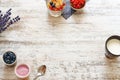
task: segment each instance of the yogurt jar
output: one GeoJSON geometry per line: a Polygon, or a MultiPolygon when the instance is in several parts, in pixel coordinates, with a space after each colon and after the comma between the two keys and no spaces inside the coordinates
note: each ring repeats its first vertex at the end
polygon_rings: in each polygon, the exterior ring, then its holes
{"type": "Polygon", "coordinates": [[[48,10],[49,14],[52,16],[57,17],[61,16],[62,13],[65,6],[65,1],[63,0],[47,0],[46,3],[48,10]]]}
{"type": "Polygon", "coordinates": [[[15,73],[17,77],[22,79],[26,78],[30,75],[31,69],[29,65],[27,64],[23,64],[25,63],[21,64],[20,64],[15,67],[15,73]]]}

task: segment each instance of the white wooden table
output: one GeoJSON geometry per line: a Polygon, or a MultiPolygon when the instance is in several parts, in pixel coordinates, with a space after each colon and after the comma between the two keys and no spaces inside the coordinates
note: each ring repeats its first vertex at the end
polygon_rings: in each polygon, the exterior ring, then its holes
{"type": "Polygon", "coordinates": [[[89,0],[86,5],[82,12],[77,12],[72,16],[66,20],[62,17],[55,18],[48,15],[47,9],[44,0],[0,0],[0,10],[6,11],[10,8],[14,9],[12,10],[13,16],[17,16],[17,15],[21,16],[21,21],[12,26],[0,35],[0,54],[1,58],[0,63],[0,80],[20,80],[15,76],[14,71],[14,67],[7,67],[3,64],[2,59],[2,54],[6,51],[10,50],[15,52],[17,54],[18,58],[17,64],[24,63],[26,63],[30,65],[32,69],[32,71],[28,79],[25,80],[33,80],[37,72],[37,68],[44,63],[47,67],[47,71],[44,77],[41,77],[41,80],[120,80],[120,58],[115,59],[111,60],[107,59],[104,55],[105,51],[104,47],[105,41],[108,37],[115,34],[120,35],[120,0],[89,0]]]}

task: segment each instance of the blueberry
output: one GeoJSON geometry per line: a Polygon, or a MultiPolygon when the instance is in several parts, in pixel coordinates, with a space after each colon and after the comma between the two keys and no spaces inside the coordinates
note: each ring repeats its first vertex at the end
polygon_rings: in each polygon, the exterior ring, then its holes
{"type": "Polygon", "coordinates": [[[13,53],[9,53],[9,56],[12,57],[15,55],[13,53]]]}
{"type": "Polygon", "coordinates": [[[15,55],[11,56],[15,59],[16,59],[16,56],[15,55]]]}
{"type": "Polygon", "coordinates": [[[53,4],[53,2],[50,2],[51,7],[53,4]]]}
{"type": "Polygon", "coordinates": [[[53,4],[52,7],[55,7],[55,4],[53,4]]]}
{"type": "Polygon", "coordinates": [[[9,59],[5,61],[7,64],[10,64],[10,60],[9,59]]]}
{"type": "Polygon", "coordinates": [[[17,58],[13,58],[12,56],[11,60],[15,61],[16,59],[17,58]]]}
{"type": "Polygon", "coordinates": [[[14,63],[16,61],[11,60],[11,63],[14,63]]]}
{"type": "Polygon", "coordinates": [[[9,52],[4,53],[7,55],[5,56],[9,56],[9,52]]]}
{"type": "Polygon", "coordinates": [[[8,56],[5,58],[9,59],[12,57],[8,56]]]}
{"type": "Polygon", "coordinates": [[[55,3],[51,2],[50,1],[50,5],[53,7],[55,7],[55,3]]]}
{"type": "Polygon", "coordinates": [[[2,59],[6,62],[7,60],[7,58],[2,59]]]}
{"type": "Polygon", "coordinates": [[[5,59],[7,55],[8,54],[4,54],[3,57],[5,59]]]}

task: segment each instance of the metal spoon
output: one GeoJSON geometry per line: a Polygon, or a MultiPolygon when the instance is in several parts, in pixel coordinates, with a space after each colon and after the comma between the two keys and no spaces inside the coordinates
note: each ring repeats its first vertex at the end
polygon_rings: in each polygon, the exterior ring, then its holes
{"type": "Polygon", "coordinates": [[[46,70],[46,65],[43,65],[39,67],[38,70],[37,76],[32,80],[35,80],[41,76],[43,76],[45,74],[46,70]]]}

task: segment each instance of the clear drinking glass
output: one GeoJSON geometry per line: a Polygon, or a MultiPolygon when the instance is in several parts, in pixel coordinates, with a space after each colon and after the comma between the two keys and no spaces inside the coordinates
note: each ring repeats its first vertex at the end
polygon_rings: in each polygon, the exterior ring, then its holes
{"type": "Polygon", "coordinates": [[[61,16],[63,10],[65,6],[65,1],[63,0],[47,0],[46,3],[48,10],[50,15],[56,17],[61,16]]]}

